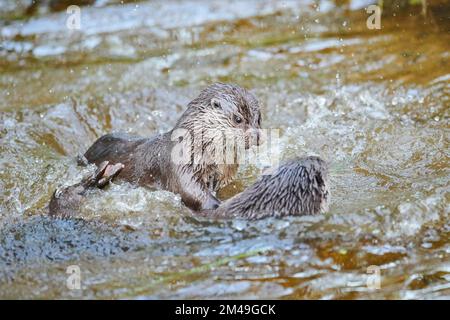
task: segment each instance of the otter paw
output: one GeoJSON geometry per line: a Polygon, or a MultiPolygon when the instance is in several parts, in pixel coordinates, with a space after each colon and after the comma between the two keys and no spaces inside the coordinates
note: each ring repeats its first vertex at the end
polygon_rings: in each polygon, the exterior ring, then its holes
{"type": "Polygon", "coordinates": [[[102,178],[105,173],[106,168],[109,166],[109,161],[102,161],[98,166],[93,176],[92,177],[93,182],[97,182],[98,181],[102,178]]]}
{"type": "Polygon", "coordinates": [[[98,188],[102,188],[106,186],[114,177],[116,177],[125,166],[121,163],[113,164],[115,165],[109,165],[107,162],[104,168],[101,172],[101,175],[97,176],[96,175],[97,185],[98,188]]]}

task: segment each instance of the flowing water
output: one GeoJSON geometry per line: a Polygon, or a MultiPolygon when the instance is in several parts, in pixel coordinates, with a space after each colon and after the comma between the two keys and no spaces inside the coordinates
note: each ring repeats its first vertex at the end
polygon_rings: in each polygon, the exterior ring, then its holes
{"type": "MultiPolygon", "coordinates": [[[[96,5],[81,7],[81,30],[71,30],[66,27],[67,13],[41,9],[24,18],[18,2],[6,1],[0,6],[4,19],[0,21],[0,298],[267,298],[282,299],[450,298],[450,182],[449,153],[450,37],[447,23],[419,15],[416,10],[382,15],[382,30],[369,30],[366,25],[367,14],[364,9],[371,1],[197,1],[164,1],[141,2],[97,1],[96,5]],[[331,210],[325,215],[251,221],[219,221],[195,218],[174,194],[114,183],[107,190],[92,192],[77,219],[57,220],[46,218],[46,206],[55,187],[76,182],[93,169],[77,167],[75,157],[101,135],[114,130],[148,136],[171,129],[191,98],[213,81],[233,82],[251,88],[262,104],[263,128],[280,128],[279,156],[284,159],[307,154],[318,154],[330,162],[332,190],[331,210]],[[76,265],[81,273],[81,290],[69,290],[67,268],[76,265]]],[[[220,192],[224,199],[246,188],[261,172],[257,165],[242,166],[235,182],[220,192]]]]}

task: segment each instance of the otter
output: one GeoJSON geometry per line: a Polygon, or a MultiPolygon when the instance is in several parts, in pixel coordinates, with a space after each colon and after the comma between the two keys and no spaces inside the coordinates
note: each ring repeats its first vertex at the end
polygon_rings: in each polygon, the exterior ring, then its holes
{"type": "Polygon", "coordinates": [[[121,133],[108,134],[101,137],[89,148],[80,161],[95,164],[99,169],[95,175],[68,189],[55,191],[51,200],[50,215],[67,214],[72,210],[66,208],[76,207],[77,200],[92,186],[102,187],[114,177],[136,185],[159,188],[179,194],[184,204],[195,211],[216,209],[220,203],[215,194],[217,190],[230,182],[238,170],[237,156],[240,150],[234,145],[230,147],[220,143],[222,138],[232,139],[247,149],[260,143],[261,115],[259,103],[255,96],[245,89],[234,84],[215,83],[202,90],[198,97],[191,101],[173,129],[166,133],[150,138],[131,136],[121,133]],[[61,203],[65,193],[79,195],[65,203],[61,203]],[[224,154],[231,155],[232,161],[219,161],[224,154]],[[172,161],[179,155],[175,152],[180,150],[183,155],[178,161],[172,161]]]}
{"type": "Polygon", "coordinates": [[[329,196],[328,167],[327,163],[319,157],[313,156],[292,159],[285,162],[276,168],[272,168],[256,180],[256,182],[240,193],[222,203],[216,210],[206,210],[200,214],[220,218],[243,218],[251,220],[259,219],[269,217],[277,217],[311,215],[322,213],[328,211],[329,196]]]}
{"type": "MultiPolygon", "coordinates": [[[[301,158],[296,158],[282,163],[279,167],[270,170],[260,177],[250,186],[240,193],[222,203],[218,208],[198,211],[194,214],[204,217],[222,219],[239,218],[251,220],[273,217],[312,215],[326,212],[328,208],[329,198],[328,167],[326,162],[319,157],[312,156],[301,158]]],[[[124,166],[120,164],[111,165],[105,160],[93,175],[84,179],[74,186],[68,187],[54,195],[50,203],[50,212],[57,213],[64,216],[71,215],[79,209],[83,196],[89,188],[104,187],[124,166]]]]}

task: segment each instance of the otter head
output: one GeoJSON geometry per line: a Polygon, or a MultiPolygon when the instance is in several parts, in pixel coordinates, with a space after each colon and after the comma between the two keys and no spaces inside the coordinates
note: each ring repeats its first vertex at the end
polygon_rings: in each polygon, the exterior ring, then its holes
{"type": "Polygon", "coordinates": [[[175,129],[183,129],[187,131],[190,137],[189,142],[192,146],[194,162],[204,165],[213,165],[226,176],[234,174],[237,169],[238,155],[240,150],[249,148],[253,145],[259,145],[261,134],[261,114],[259,104],[255,96],[245,89],[234,84],[215,83],[202,90],[198,97],[190,102],[187,109],[178,122],[175,129]],[[232,172],[224,174],[223,170],[231,170],[232,172]]]}
{"type": "MultiPolygon", "coordinates": [[[[226,143],[234,142],[248,149],[253,145],[259,145],[260,141],[261,117],[260,107],[258,102],[254,95],[245,89],[235,85],[218,83],[212,85],[204,90],[199,97],[205,94],[205,101],[210,103],[207,107],[215,115],[209,119],[212,130],[213,129],[224,132],[226,143]]],[[[207,111],[206,116],[209,116],[207,111]]]]}
{"type": "Polygon", "coordinates": [[[220,206],[214,214],[219,217],[238,217],[250,219],[258,219],[268,217],[277,217],[307,215],[323,213],[327,211],[330,198],[328,171],[328,164],[320,158],[315,156],[308,156],[310,157],[295,158],[282,164],[277,168],[273,168],[258,178],[254,184],[250,186],[241,193],[228,200],[220,206]]]}
{"type": "Polygon", "coordinates": [[[231,132],[238,136],[245,138],[246,148],[260,143],[261,116],[259,103],[253,94],[243,88],[233,84],[215,83],[202,90],[198,97],[189,103],[188,108],[179,121],[176,127],[192,130],[191,134],[201,133],[208,135],[213,139],[218,134],[213,131],[231,132]],[[207,131],[212,131],[209,135],[207,131]]]}

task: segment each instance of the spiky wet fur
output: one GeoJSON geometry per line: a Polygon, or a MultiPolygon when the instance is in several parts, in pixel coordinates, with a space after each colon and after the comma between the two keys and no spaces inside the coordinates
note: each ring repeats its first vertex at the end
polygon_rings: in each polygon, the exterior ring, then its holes
{"type": "Polygon", "coordinates": [[[258,178],[256,182],[237,195],[226,201],[216,210],[204,213],[208,215],[223,218],[230,218],[235,217],[249,219],[259,219],[267,217],[280,217],[298,215],[312,215],[327,212],[330,198],[328,175],[328,166],[326,162],[318,157],[310,156],[312,157],[296,158],[288,161],[275,168],[258,178]]]}

